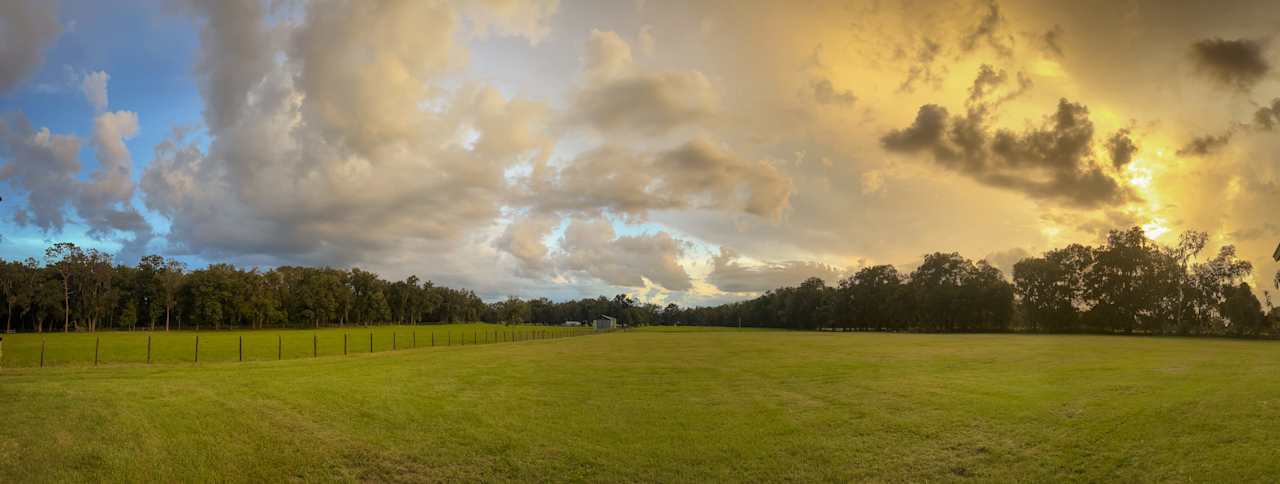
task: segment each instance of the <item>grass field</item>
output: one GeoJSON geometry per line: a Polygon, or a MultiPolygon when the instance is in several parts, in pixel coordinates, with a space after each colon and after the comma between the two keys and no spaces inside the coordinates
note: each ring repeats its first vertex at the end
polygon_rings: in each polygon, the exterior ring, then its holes
{"type": "Polygon", "coordinates": [[[196,337],[199,336],[199,363],[290,359],[411,349],[419,347],[484,344],[536,338],[550,338],[584,333],[588,330],[542,326],[508,326],[484,324],[448,324],[440,325],[348,327],[299,330],[184,331],[71,333],[21,334],[7,335],[4,340],[3,367],[40,367],[41,344],[45,346],[44,366],[94,366],[96,350],[98,365],[145,364],[148,360],[148,341],[150,337],[151,363],[197,363],[196,337]]]}
{"type": "Polygon", "coordinates": [[[660,481],[664,482],[773,481],[1273,481],[1280,472],[1280,343],[1229,340],[1088,336],[956,335],[676,330],[615,333],[585,337],[283,361],[82,368],[6,368],[0,372],[0,482],[153,481],[660,481]]]}

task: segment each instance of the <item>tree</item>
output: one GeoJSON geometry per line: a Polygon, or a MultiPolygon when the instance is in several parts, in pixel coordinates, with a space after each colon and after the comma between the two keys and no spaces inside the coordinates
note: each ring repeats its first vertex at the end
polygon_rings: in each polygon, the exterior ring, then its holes
{"type": "Polygon", "coordinates": [[[131,330],[133,329],[137,322],[138,316],[137,317],[138,312],[136,303],[132,300],[129,300],[122,312],[120,318],[120,325],[131,330]]]}
{"type": "Polygon", "coordinates": [[[1267,316],[1262,312],[1262,307],[1249,285],[1241,282],[1238,286],[1230,287],[1225,290],[1225,298],[1223,302],[1222,312],[1229,322],[1230,333],[1239,336],[1255,336],[1266,330],[1267,316]]]}
{"type": "Polygon", "coordinates": [[[84,263],[84,252],[73,243],[61,242],[46,249],[45,253],[46,265],[54,270],[60,278],[62,285],[64,326],[63,327],[64,332],[69,332],[70,310],[70,301],[72,278],[84,263]]]}
{"type": "Polygon", "coordinates": [[[185,264],[180,261],[173,259],[165,259],[162,268],[159,272],[159,280],[164,300],[165,314],[165,331],[168,332],[171,328],[171,314],[176,303],[176,299],[186,268],[185,264]]]}

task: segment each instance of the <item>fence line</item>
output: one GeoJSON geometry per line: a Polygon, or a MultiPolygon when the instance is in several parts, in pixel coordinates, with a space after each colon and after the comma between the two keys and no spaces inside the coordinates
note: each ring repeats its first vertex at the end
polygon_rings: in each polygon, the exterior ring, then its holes
{"type": "MultiPolygon", "coordinates": [[[[139,340],[118,341],[109,336],[104,342],[101,334],[94,334],[92,353],[92,365],[96,367],[143,362],[149,365],[156,362],[177,363],[184,361],[199,365],[202,357],[208,362],[239,362],[263,360],[260,343],[264,338],[256,338],[249,333],[251,346],[260,349],[251,351],[246,360],[245,334],[237,334],[234,342],[215,334],[210,338],[201,338],[210,334],[194,334],[189,358],[184,355],[181,333],[170,336],[146,334],[145,353],[139,340]]],[[[524,342],[573,337],[604,333],[589,328],[517,328],[506,328],[459,330],[458,346],[524,342]]],[[[41,335],[37,366],[80,366],[88,363],[84,347],[88,342],[83,339],[64,342],[41,335]]],[[[18,351],[18,345],[10,345],[9,358],[4,366],[31,367],[31,346],[20,346],[26,351],[18,351]]],[[[416,328],[409,328],[410,344],[407,349],[399,341],[399,330],[390,332],[389,352],[417,349],[416,328]]],[[[378,340],[387,334],[370,330],[367,353],[388,352],[387,345],[379,349],[378,340]]],[[[298,334],[292,334],[291,359],[305,358],[305,350],[296,347],[298,334]]],[[[351,331],[343,331],[341,356],[351,356],[350,340],[351,331]]],[[[284,334],[277,333],[277,360],[284,360],[284,334]]],[[[311,358],[319,358],[319,332],[313,332],[311,358]]],[[[438,346],[436,331],[429,331],[429,348],[438,346]]],[[[446,339],[443,346],[453,346],[452,329],[446,329],[446,339]]],[[[330,343],[325,356],[337,356],[336,348],[330,343]]],[[[383,345],[387,344],[387,339],[381,339],[383,345]]],[[[328,336],[325,341],[335,341],[328,336]]]]}

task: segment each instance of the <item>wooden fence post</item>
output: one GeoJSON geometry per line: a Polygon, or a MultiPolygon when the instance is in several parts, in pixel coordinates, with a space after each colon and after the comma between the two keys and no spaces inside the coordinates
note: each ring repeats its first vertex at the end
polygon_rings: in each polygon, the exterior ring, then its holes
{"type": "Polygon", "coordinates": [[[199,338],[199,334],[195,336],[195,340],[194,355],[193,362],[198,363],[199,338]]]}
{"type": "Polygon", "coordinates": [[[397,351],[397,332],[393,330],[393,351],[397,351]]]}
{"type": "Polygon", "coordinates": [[[348,353],[348,341],[349,333],[344,333],[344,339],[343,354],[345,357],[348,353]]]}
{"type": "Polygon", "coordinates": [[[434,331],[432,331],[431,334],[431,347],[433,347],[435,346],[435,342],[434,331]]]}
{"type": "Polygon", "coordinates": [[[412,349],[416,349],[416,330],[412,330],[411,335],[411,347],[412,349]]]}
{"type": "Polygon", "coordinates": [[[151,354],[152,340],[152,336],[148,334],[147,343],[147,364],[151,364],[151,354]]]}
{"type": "Polygon", "coordinates": [[[447,342],[446,346],[451,346],[452,339],[451,336],[451,330],[448,330],[447,333],[447,342]]]}
{"type": "Polygon", "coordinates": [[[95,336],[95,348],[94,367],[98,366],[99,362],[100,342],[100,336],[95,336]]]}
{"type": "Polygon", "coordinates": [[[278,361],[283,359],[282,358],[282,335],[278,335],[278,361]]]}
{"type": "Polygon", "coordinates": [[[40,361],[40,366],[42,369],[45,365],[45,357],[46,339],[42,336],[41,342],[40,361]]]}
{"type": "Polygon", "coordinates": [[[238,358],[240,362],[243,362],[243,335],[238,336],[238,358]]]}
{"type": "Polygon", "coordinates": [[[313,333],[313,358],[317,357],[318,355],[318,335],[315,333],[313,333]]]}
{"type": "Polygon", "coordinates": [[[369,352],[373,354],[373,342],[374,336],[372,330],[369,335],[369,352]]]}

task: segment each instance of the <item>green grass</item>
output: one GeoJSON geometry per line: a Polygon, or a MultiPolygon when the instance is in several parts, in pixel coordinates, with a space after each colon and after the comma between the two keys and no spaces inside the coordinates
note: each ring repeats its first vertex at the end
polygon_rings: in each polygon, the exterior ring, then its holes
{"type": "Polygon", "coordinates": [[[538,326],[505,326],[478,324],[350,327],[342,328],[222,331],[126,332],[19,334],[4,337],[3,367],[39,367],[42,341],[44,343],[44,366],[93,366],[96,352],[99,365],[146,364],[148,360],[148,338],[151,346],[151,363],[196,363],[196,337],[199,336],[199,363],[292,359],[385,351],[411,349],[420,347],[483,344],[538,337],[552,337],[570,334],[569,328],[538,326]]]}
{"type": "Polygon", "coordinates": [[[281,361],[109,367],[7,368],[0,372],[0,482],[154,481],[499,481],[584,482],[937,481],[1273,481],[1280,470],[1280,342],[1099,336],[937,335],[771,331],[661,332],[646,330],[574,338],[281,361]]]}

